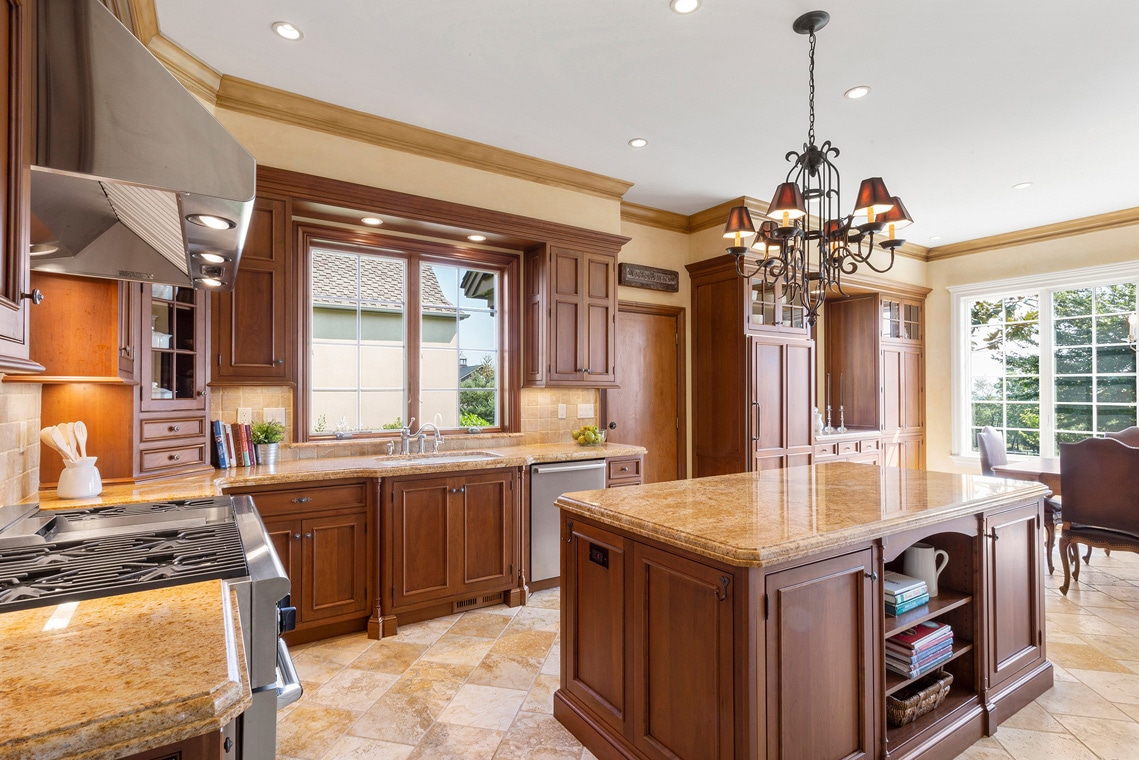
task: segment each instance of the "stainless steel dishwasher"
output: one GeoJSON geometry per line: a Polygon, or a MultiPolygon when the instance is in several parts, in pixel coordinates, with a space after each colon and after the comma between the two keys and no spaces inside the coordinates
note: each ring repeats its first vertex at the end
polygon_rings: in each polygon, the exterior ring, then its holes
{"type": "Polygon", "coordinates": [[[553,502],[564,493],[589,490],[602,489],[606,486],[605,459],[531,465],[530,543],[531,553],[531,576],[527,582],[532,583],[558,577],[560,573],[560,531],[559,510],[553,502]]]}

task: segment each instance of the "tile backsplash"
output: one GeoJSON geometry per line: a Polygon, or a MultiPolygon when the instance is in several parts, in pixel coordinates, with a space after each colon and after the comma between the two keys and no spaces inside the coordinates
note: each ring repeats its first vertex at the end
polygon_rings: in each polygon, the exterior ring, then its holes
{"type": "Polygon", "coordinates": [[[36,493],[39,487],[39,470],[40,448],[39,438],[41,385],[37,384],[16,384],[0,383],[0,505],[15,503],[36,493]]]}
{"type": "Polygon", "coordinates": [[[243,385],[223,386],[213,385],[210,389],[210,420],[220,420],[229,424],[237,423],[238,408],[251,408],[251,420],[255,423],[264,421],[263,410],[267,408],[284,408],[286,417],[286,441],[293,440],[294,425],[293,414],[293,388],[286,386],[249,386],[243,385]]]}
{"type": "Polygon", "coordinates": [[[595,389],[549,388],[528,388],[521,391],[522,410],[521,419],[521,431],[523,435],[522,444],[553,443],[572,443],[571,431],[584,425],[598,425],[599,403],[599,392],[595,389]],[[592,404],[594,413],[591,418],[577,418],[578,404],[592,404]],[[558,418],[559,404],[566,404],[566,418],[558,418]]]}

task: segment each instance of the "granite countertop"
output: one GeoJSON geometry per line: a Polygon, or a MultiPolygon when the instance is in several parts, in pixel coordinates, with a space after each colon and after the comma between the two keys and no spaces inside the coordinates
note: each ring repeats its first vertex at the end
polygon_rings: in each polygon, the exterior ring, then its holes
{"type": "Polygon", "coordinates": [[[1048,492],[1041,483],[841,462],[632,487],[565,494],[556,503],[566,512],[580,515],[734,566],[763,566],[805,557],[1004,504],[1035,499],[1048,492]]]}
{"type": "Polygon", "coordinates": [[[493,468],[526,466],[537,463],[643,455],[646,450],[639,446],[610,443],[593,446],[582,446],[571,443],[556,443],[482,448],[475,450],[444,451],[437,455],[354,456],[293,459],[281,460],[275,465],[234,468],[181,477],[126,484],[104,484],[103,492],[97,497],[86,499],[60,499],[54,490],[43,490],[23,501],[38,504],[44,509],[63,509],[150,501],[212,497],[230,488],[349,478],[379,478],[403,475],[493,468]],[[480,452],[497,455],[493,458],[470,460],[480,452]]]}
{"type": "Polygon", "coordinates": [[[79,758],[83,760],[122,757],[221,729],[252,704],[234,595],[218,580],[6,613],[0,617],[0,758],[79,758]],[[139,656],[139,647],[145,647],[146,656],[139,656]]]}

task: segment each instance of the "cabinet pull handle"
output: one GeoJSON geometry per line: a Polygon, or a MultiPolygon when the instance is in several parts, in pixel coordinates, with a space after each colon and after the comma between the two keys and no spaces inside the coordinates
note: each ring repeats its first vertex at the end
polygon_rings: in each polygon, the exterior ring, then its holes
{"type": "Polygon", "coordinates": [[[722,575],[719,577],[720,589],[713,589],[718,601],[722,602],[726,600],[727,596],[727,589],[730,582],[730,578],[722,575]]]}
{"type": "Polygon", "coordinates": [[[301,504],[310,502],[313,498],[305,496],[307,497],[294,497],[291,502],[301,504]]]}
{"type": "Polygon", "coordinates": [[[170,425],[168,429],[170,433],[171,432],[179,432],[180,430],[180,426],[178,425],[170,425]]]}
{"type": "Polygon", "coordinates": [[[566,537],[561,539],[564,543],[572,543],[573,527],[573,521],[571,520],[566,523],[566,537]]]}
{"type": "Polygon", "coordinates": [[[864,573],[865,577],[869,579],[874,581],[878,580],[878,575],[876,571],[869,571],[864,573]]]}
{"type": "Polygon", "coordinates": [[[177,461],[181,458],[179,454],[170,454],[168,458],[173,461],[177,461]]]}
{"type": "Polygon", "coordinates": [[[296,533],[295,535],[294,533],[294,540],[298,540],[301,538],[301,534],[300,533],[296,533]]]}
{"type": "Polygon", "coordinates": [[[39,305],[44,299],[44,295],[40,289],[36,288],[29,293],[21,292],[20,294],[20,298],[30,300],[35,305],[39,305]]]}
{"type": "Polygon", "coordinates": [[[999,539],[999,536],[994,528],[991,533],[984,534],[986,538],[989,538],[995,541],[999,539]]]}

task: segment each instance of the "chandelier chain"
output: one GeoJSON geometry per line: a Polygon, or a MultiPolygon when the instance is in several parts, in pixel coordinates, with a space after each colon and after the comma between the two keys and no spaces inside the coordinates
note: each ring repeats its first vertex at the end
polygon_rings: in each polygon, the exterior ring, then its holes
{"type": "Polygon", "coordinates": [[[814,30],[811,30],[809,37],[810,46],[809,51],[809,124],[808,141],[809,145],[815,145],[815,79],[814,75],[815,65],[815,59],[816,37],[814,30]]]}

